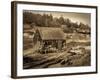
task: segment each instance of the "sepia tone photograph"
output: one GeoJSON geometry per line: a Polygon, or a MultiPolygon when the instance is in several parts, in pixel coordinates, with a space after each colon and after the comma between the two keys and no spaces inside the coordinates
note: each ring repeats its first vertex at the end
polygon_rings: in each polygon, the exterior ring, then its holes
{"type": "Polygon", "coordinates": [[[75,67],[87,66],[91,66],[91,27],[91,14],[89,13],[84,13],[66,12],[59,12],[41,11],[23,10],[23,69],[33,69],[46,68],[50,68],[75,67]]]}
{"type": "Polygon", "coordinates": [[[98,55],[97,53],[98,49],[97,32],[97,22],[98,24],[97,15],[97,6],[74,5],[64,4],[42,3],[13,1],[11,7],[11,13],[12,15],[11,20],[12,24],[11,25],[11,33],[12,31],[11,40],[12,51],[11,54],[11,77],[14,78],[44,77],[57,76],[71,75],[90,74],[95,74],[98,72],[97,65],[97,59],[98,55]]]}

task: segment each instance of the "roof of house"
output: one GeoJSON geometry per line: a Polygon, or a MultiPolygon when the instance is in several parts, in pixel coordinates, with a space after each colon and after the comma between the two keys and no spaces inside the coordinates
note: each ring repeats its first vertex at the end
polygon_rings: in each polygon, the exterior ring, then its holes
{"type": "Polygon", "coordinates": [[[35,33],[35,30],[33,29],[24,29],[24,31],[22,32],[27,33],[35,33]]]}
{"type": "Polygon", "coordinates": [[[37,28],[39,32],[42,39],[43,40],[65,40],[65,36],[64,33],[61,28],[47,27],[39,27],[37,28]]]}
{"type": "Polygon", "coordinates": [[[24,24],[23,27],[25,29],[31,29],[31,28],[30,24],[24,24]]]}
{"type": "Polygon", "coordinates": [[[28,24],[25,24],[23,25],[24,31],[22,32],[27,33],[35,33],[35,29],[30,26],[32,25],[28,24]]]}

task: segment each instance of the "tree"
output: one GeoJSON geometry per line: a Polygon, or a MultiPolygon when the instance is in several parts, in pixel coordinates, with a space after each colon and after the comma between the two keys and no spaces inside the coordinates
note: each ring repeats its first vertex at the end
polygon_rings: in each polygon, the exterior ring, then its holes
{"type": "Polygon", "coordinates": [[[32,23],[35,21],[35,16],[30,12],[24,12],[23,15],[23,23],[31,24],[32,23]]]}
{"type": "Polygon", "coordinates": [[[65,24],[65,21],[62,15],[59,19],[59,23],[61,24],[65,24]]]}

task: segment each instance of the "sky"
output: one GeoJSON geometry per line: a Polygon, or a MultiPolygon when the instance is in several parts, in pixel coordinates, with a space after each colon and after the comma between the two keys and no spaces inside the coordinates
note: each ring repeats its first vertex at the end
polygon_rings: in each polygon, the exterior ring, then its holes
{"type": "Polygon", "coordinates": [[[63,16],[64,18],[68,18],[73,22],[77,22],[78,23],[83,22],[81,23],[88,24],[90,27],[91,23],[91,14],[89,13],[82,13],[68,12],[57,12],[43,11],[28,11],[30,12],[38,14],[42,14],[43,16],[44,12],[46,14],[52,14],[54,18],[55,17],[59,17],[63,16]]]}

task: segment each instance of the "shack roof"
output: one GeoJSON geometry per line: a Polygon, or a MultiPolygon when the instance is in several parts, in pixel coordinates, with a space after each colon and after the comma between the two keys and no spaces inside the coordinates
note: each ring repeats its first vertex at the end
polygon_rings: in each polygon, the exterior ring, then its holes
{"type": "Polygon", "coordinates": [[[38,27],[37,30],[38,30],[40,35],[42,39],[43,40],[65,40],[65,36],[64,33],[61,28],[49,27],[38,27]]]}

